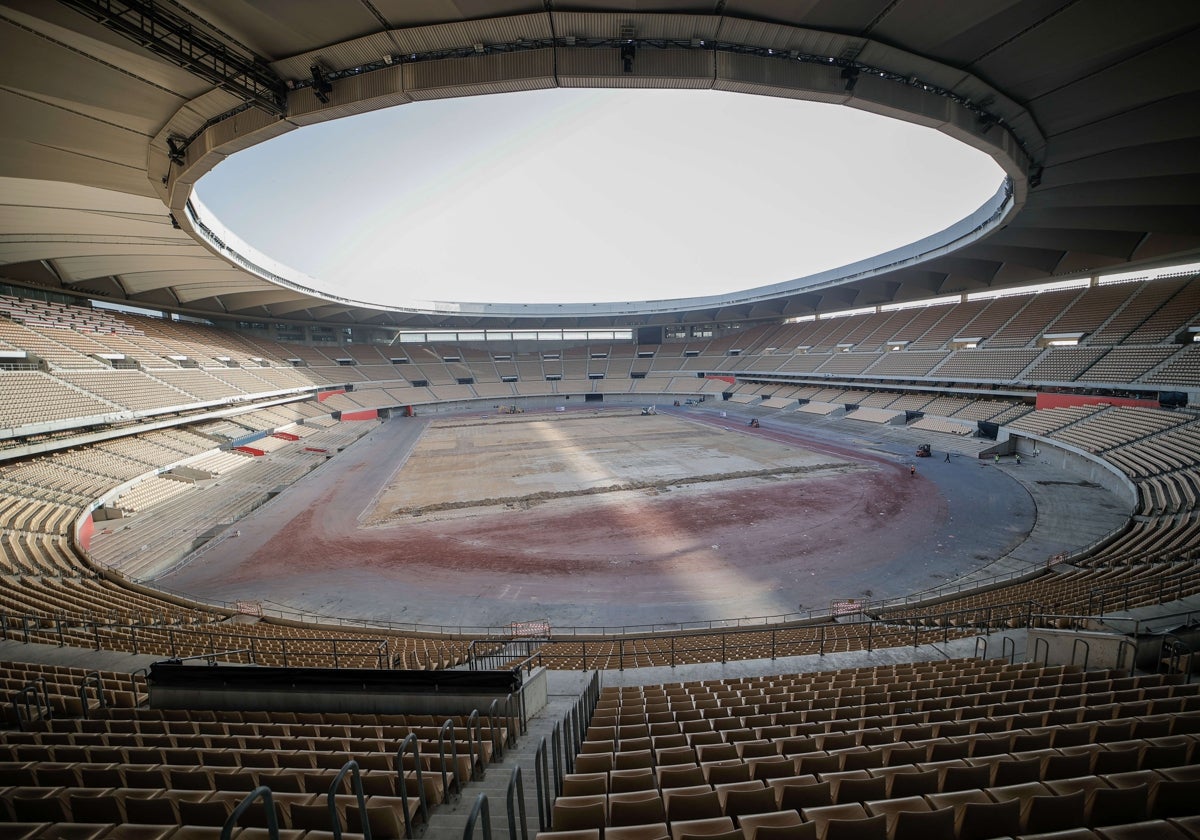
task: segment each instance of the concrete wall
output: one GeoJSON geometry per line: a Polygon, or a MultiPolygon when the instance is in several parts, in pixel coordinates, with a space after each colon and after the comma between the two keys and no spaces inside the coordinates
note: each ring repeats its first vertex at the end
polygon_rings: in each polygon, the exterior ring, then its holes
{"type": "Polygon", "coordinates": [[[1026,659],[1053,665],[1086,664],[1089,669],[1104,668],[1127,670],[1132,666],[1131,658],[1137,653],[1129,644],[1127,636],[1110,633],[1048,629],[1030,629],[1026,649],[1026,659]]]}
{"type": "MultiPolygon", "coordinates": [[[[347,691],[296,691],[284,686],[276,690],[259,687],[240,689],[233,685],[210,689],[189,686],[184,688],[150,683],[150,708],[163,709],[175,708],[229,710],[350,712],[382,714],[393,713],[443,715],[467,715],[476,710],[485,715],[494,699],[499,700],[499,709],[504,710],[507,695],[444,692],[429,693],[375,692],[365,690],[347,691]]],[[[524,696],[524,713],[527,719],[545,707],[548,699],[547,674],[544,667],[527,674],[521,689],[524,696]]]]}
{"type": "Polygon", "coordinates": [[[1134,483],[1114,465],[1095,455],[1064,443],[1033,435],[1011,432],[1002,428],[1000,442],[1006,442],[1012,451],[1018,452],[1024,457],[1033,457],[1034,449],[1038,450],[1038,460],[1067,473],[1103,487],[1128,503],[1132,512],[1138,505],[1138,492],[1134,483]]]}

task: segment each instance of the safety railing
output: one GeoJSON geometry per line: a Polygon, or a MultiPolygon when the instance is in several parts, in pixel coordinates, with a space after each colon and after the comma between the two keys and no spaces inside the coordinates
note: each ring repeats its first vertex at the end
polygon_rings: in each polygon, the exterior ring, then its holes
{"type": "Polygon", "coordinates": [[[331,782],[326,797],[330,823],[335,840],[341,840],[342,834],[341,822],[338,811],[336,799],[343,781],[348,774],[351,778],[351,790],[356,799],[356,805],[359,815],[362,835],[365,840],[371,840],[372,836],[364,791],[362,785],[359,765],[355,760],[351,759],[344,764],[331,782]]]}
{"type": "Polygon", "coordinates": [[[562,793],[563,779],[566,774],[574,771],[575,756],[580,752],[583,739],[599,698],[600,690],[599,673],[594,671],[586,687],[562,719],[554,723],[549,742],[543,737],[535,751],[534,762],[536,798],[538,805],[539,830],[546,831],[551,826],[552,805],[554,798],[562,793]]]}
{"type": "Polygon", "coordinates": [[[1163,639],[1163,645],[1166,656],[1163,662],[1171,673],[1183,673],[1185,682],[1190,684],[1194,667],[1194,650],[1190,645],[1173,634],[1167,634],[1163,639]]]}
{"type": "Polygon", "coordinates": [[[1129,659],[1128,676],[1133,677],[1136,671],[1137,645],[1128,639],[1122,639],[1118,644],[1117,662],[1118,666],[1124,662],[1123,658],[1127,650],[1130,651],[1129,659]]]}
{"type": "Polygon", "coordinates": [[[548,830],[551,824],[551,814],[552,804],[557,793],[549,771],[549,764],[546,739],[543,737],[535,751],[534,761],[535,771],[535,791],[538,808],[538,818],[539,830],[544,831],[548,830]]]}
{"type": "Polygon", "coordinates": [[[242,654],[251,651],[247,648],[234,649],[217,651],[213,653],[206,653],[183,657],[178,657],[168,660],[176,664],[192,661],[203,661],[210,665],[215,665],[218,660],[224,660],[231,657],[237,658],[242,654]]]}
{"type": "Polygon", "coordinates": [[[528,840],[528,832],[522,774],[521,768],[518,766],[513,768],[506,790],[506,800],[508,824],[508,834],[509,840],[518,840],[517,834],[518,826],[520,831],[520,840],[528,840]],[[519,826],[517,820],[519,814],[519,826]]]}
{"type": "MultiPolygon", "coordinates": [[[[266,814],[266,824],[269,840],[279,840],[278,818],[274,804],[273,794],[268,786],[259,786],[244,797],[228,816],[221,828],[220,840],[230,840],[234,830],[242,816],[256,800],[263,799],[266,814]]],[[[334,835],[340,840],[340,828],[334,835]]]]}
{"type": "Polygon", "coordinates": [[[13,718],[19,729],[24,730],[38,720],[53,720],[53,709],[50,703],[47,682],[44,677],[39,677],[18,689],[12,696],[13,718]]]}
{"type": "Polygon", "coordinates": [[[317,662],[326,667],[362,667],[368,663],[379,670],[391,667],[388,641],[375,638],[332,638],[316,636],[264,636],[219,632],[213,630],[147,625],[103,624],[89,624],[94,650],[110,649],[124,649],[126,643],[133,653],[162,652],[170,658],[179,660],[207,656],[227,656],[233,661],[245,664],[277,664],[287,667],[299,661],[317,662]]]}
{"type": "Polygon", "coordinates": [[[471,770],[470,782],[483,778],[486,772],[485,759],[483,748],[483,731],[479,713],[477,709],[471,711],[465,724],[468,752],[471,770]]]}
{"type": "Polygon", "coordinates": [[[1127,610],[1148,600],[1159,603],[1166,601],[1179,600],[1189,593],[1189,589],[1200,586],[1193,576],[1184,573],[1150,580],[1140,580],[1120,582],[1095,589],[1088,595],[1085,612],[1095,616],[1104,616],[1106,612],[1117,610],[1127,610]]]}
{"type": "Polygon", "coordinates": [[[457,743],[455,733],[454,721],[447,718],[440,727],[438,738],[440,767],[442,779],[442,787],[446,801],[457,800],[461,792],[462,783],[458,763],[457,743]],[[449,732],[450,740],[451,764],[454,770],[452,774],[447,771],[446,740],[447,731],[449,732]]]}
{"type": "Polygon", "coordinates": [[[512,714],[514,701],[514,694],[510,693],[505,697],[503,714],[501,714],[499,698],[494,698],[488,708],[488,717],[489,721],[493,755],[497,761],[503,759],[504,749],[515,746],[517,736],[514,724],[516,725],[512,714]],[[501,720],[505,721],[503,727],[497,724],[501,720]]]}
{"type": "Polygon", "coordinates": [[[1083,661],[1081,665],[1084,670],[1087,670],[1090,657],[1090,644],[1086,639],[1078,638],[1074,638],[1072,646],[1072,651],[1070,664],[1075,666],[1079,647],[1082,644],[1084,651],[1083,661]]]}
{"type": "Polygon", "coordinates": [[[300,658],[322,662],[324,667],[373,667],[381,669],[391,668],[390,642],[376,637],[276,636],[229,633],[201,626],[192,628],[163,624],[133,624],[87,620],[65,616],[49,616],[0,612],[0,639],[16,639],[25,643],[38,642],[92,647],[95,651],[110,650],[161,655],[174,659],[238,654],[243,664],[267,664],[276,660],[285,667],[300,658]]]}
{"type": "Polygon", "coordinates": [[[675,666],[692,662],[726,662],[753,658],[776,659],[780,657],[813,654],[823,655],[848,650],[873,650],[877,648],[936,643],[984,631],[1010,629],[1028,624],[1032,606],[1027,602],[1007,611],[998,608],[953,612],[911,620],[871,620],[832,622],[798,630],[777,629],[716,631],[683,636],[649,636],[575,642],[575,648],[545,648],[538,654],[547,666],[570,669],[624,669],[649,665],[675,666]]]}
{"type": "Polygon", "coordinates": [[[476,823],[482,821],[482,834],[483,840],[491,840],[492,836],[490,820],[490,809],[487,794],[481,792],[473,805],[463,830],[463,840],[471,840],[474,836],[476,823]]]}
{"type": "Polygon", "coordinates": [[[531,638],[510,637],[506,638],[485,638],[472,640],[468,646],[468,666],[470,670],[509,670],[515,668],[523,668],[528,671],[528,661],[547,640],[531,638]]]}
{"type": "Polygon", "coordinates": [[[90,715],[91,705],[88,699],[88,687],[93,688],[97,702],[97,708],[105,708],[107,704],[100,675],[97,671],[90,671],[81,678],[79,683],[78,692],[83,718],[87,719],[90,715]]]}
{"type": "MultiPolygon", "coordinates": [[[[525,669],[538,664],[561,668],[627,668],[649,664],[674,666],[691,661],[720,662],[749,658],[777,658],[781,656],[899,646],[933,640],[926,632],[938,627],[943,642],[960,633],[1031,626],[1037,604],[1029,601],[911,616],[879,616],[877,604],[863,605],[867,612],[831,619],[830,612],[811,611],[809,617],[825,615],[823,623],[793,622],[799,613],[668,625],[641,625],[648,631],[641,635],[632,633],[633,627],[557,629],[553,641],[523,640],[529,644],[546,644],[521,663],[525,669]],[[576,645],[580,653],[555,653],[562,643],[576,645]],[[845,647],[848,626],[857,628],[850,648],[845,647]]],[[[205,627],[91,622],[68,618],[0,613],[0,637],[11,638],[14,634],[23,641],[89,644],[97,650],[110,649],[166,653],[174,659],[197,650],[211,655],[235,649],[248,663],[292,665],[299,659],[333,667],[391,667],[390,642],[374,637],[342,638],[233,635],[205,627]]],[[[1193,575],[1179,574],[1157,580],[1120,582],[1096,589],[1088,597],[1088,609],[1079,618],[1109,621],[1104,612],[1148,601],[1176,600],[1200,585],[1193,575]]]]}
{"type": "MultiPolygon", "coordinates": [[[[677,633],[777,627],[781,629],[826,621],[837,616],[829,609],[808,610],[757,616],[634,625],[611,625],[555,627],[553,640],[558,641],[584,637],[636,637],[677,633]]],[[[509,628],[480,625],[441,625],[401,622],[381,622],[278,607],[265,609],[265,614],[311,623],[384,629],[434,636],[474,636],[480,644],[511,638],[509,628]]],[[[999,584],[1044,575],[1047,570],[1039,567],[961,582],[887,600],[862,602],[863,611],[872,613],[901,608],[916,608],[928,602],[983,589],[993,588],[999,584]]],[[[1129,608],[1136,590],[1144,587],[1144,583],[1131,581],[1110,584],[1095,590],[1089,595],[1088,612],[1102,615],[1104,610],[1129,608]]],[[[1156,581],[1154,600],[1176,599],[1187,591],[1187,575],[1175,575],[1156,581]]],[[[235,604],[221,601],[209,603],[215,609],[232,610],[235,604]]]]}
{"type": "Polygon", "coordinates": [[[429,809],[423,783],[422,764],[417,736],[410,732],[402,741],[397,751],[396,759],[397,779],[396,790],[402,792],[402,812],[405,828],[405,836],[411,840],[423,834],[429,822],[429,809]],[[408,801],[405,777],[404,755],[409,751],[412,755],[418,802],[416,815],[412,814],[408,801]]]}

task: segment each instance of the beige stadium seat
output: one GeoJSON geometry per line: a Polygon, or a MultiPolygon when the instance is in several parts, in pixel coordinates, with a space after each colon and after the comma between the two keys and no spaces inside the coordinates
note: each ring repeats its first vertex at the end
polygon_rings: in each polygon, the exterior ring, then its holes
{"type": "Polygon", "coordinates": [[[661,795],[655,791],[635,791],[623,793],[611,794],[608,798],[608,826],[630,826],[663,823],[666,818],[665,805],[661,795]]]}
{"type": "Polygon", "coordinates": [[[740,818],[739,825],[746,840],[816,840],[816,825],[812,823],[805,823],[795,810],[784,810],[745,815],[740,818]]]}
{"type": "Polygon", "coordinates": [[[611,826],[605,830],[605,840],[669,840],[670,836],[665,821],[656,823],[644,824],[630,826],[611,826]]]}

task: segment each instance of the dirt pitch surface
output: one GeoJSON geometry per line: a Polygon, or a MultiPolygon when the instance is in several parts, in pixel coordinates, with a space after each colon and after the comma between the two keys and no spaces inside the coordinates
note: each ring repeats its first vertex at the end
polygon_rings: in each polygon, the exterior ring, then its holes
{"type": "MultiPolygon", "coordinates": [[[[476,627],[547,618],[556,626],[614,627],[778,614],[827,606],[831,598],[899,595],[945,579],[961,560],[960,552],[944,552],[949,504],[932,483],[889,456],[742,426],[628,411],[391,420],[238,525],[240,537],[225,540],[179,571],[158,582],[169,589],[223,599],[251,598],[332,615],[458,627],[476,627]]],[[[1016,495],[997,523],[982,523],[955,548],[985,540],[991,554],[1023,538],[1033,517],[1016,495]]]]}

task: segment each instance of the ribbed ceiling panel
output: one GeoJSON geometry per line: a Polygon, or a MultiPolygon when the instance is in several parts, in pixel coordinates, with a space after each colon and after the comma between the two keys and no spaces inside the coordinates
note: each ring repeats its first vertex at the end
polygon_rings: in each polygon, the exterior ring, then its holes
{"type": "Polygon", "coordinates": [[[481,56],[476,58],[426,62],[403,65],[404,91],[414,100],[422,100],[552,88],[556,86],[554,75],[554,50],[545,49],[518,53],[481,56]]]}
{"type": "Polygon", "coordinates": [[[290,92],[288,99],[288,120],[300,125],[316,123],[408,103],[412,99],[404,92],[401,65],[395,65],[373,72],[339,79],[334,82],[329,104],[322,103],[311,88],[304,88],[290,92]]]}
{"type": "Polygon", "coordinates": [[[306,80],[311,78],[311,68],[314,64],[319,65],[326,71],[340,71],[381,61],[384,57],[394,54],[397,48],[389,33],[378,32],[343,43],[326,46],[271,63],[271,69],[283,80],[306,80]]]}
{"type": "Polygon", "coordinates": [[[712,41],[716,38],[721,18],[703,15],[671,15],[638,13],[554,12],[554,32],[560,37],[617,39],[625,35],[627,31],[632,31],[634,38],[682,40],[700,39],[712,41]]]}
{"type": "Polygon", "coordinates": [[[624,73],[620,50],[604,48],[563,48],[558,51],[558,80],[562,87],[658,88],[673,89],[707,89],[713,86],[715,75],[715,63],[714,52],[698,50],[642,48],[638,50],[633,62],[633,73],[624,73]]]}
{"type": "Polygon", "coordinates": [[[468,21],[462,23],[420,27],[392,32],[400,54],[424,53],[472,46],[477,43],[482,44],[513,43],[523,39],[532,41],[550,38],[552,34],[548,14],[533,14],[513,17],[491,18],[468,21]]]}
{"type": "Polygon", "coordinates": [[[741,93],[786,97],[837,104],[845,102],[851,95],[845,91],[845,83],[837,68],[740,54],[722,53],[717,55],[717,77],[714,88],[741,93]]]}

